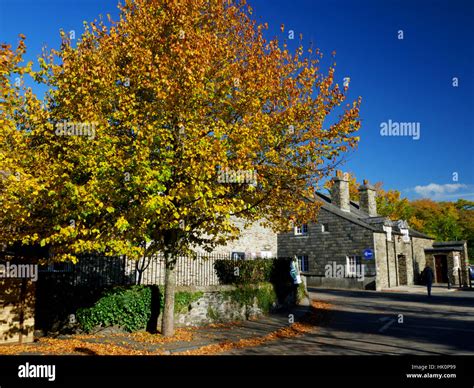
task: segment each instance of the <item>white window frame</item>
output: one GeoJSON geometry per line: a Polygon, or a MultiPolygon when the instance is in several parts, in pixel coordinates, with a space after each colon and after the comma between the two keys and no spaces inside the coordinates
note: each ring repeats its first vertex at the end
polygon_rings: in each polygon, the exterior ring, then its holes
{"type": "Polygon", "coordinates": [[[357,265],[361,265],[361,256],[355,255],[348,255],[350,256],[346,256],[346,277],[355,277],[357,274],[357,265]]]}
{"type": "Polygon", "coordinates": [[[260,257],[263,258],[272,258],[272,251],[261,251],[260,253],[260,257]]]}
{"type": "Polygon", "coordinates": [[[329,231],[328,224],[326,223],[321,223],[321,232],[324,233],[329,233],[329,231]]]}
{"type": "Polygon", "coordinates": [[[308,272],[309,270],[309,260],[308,255],[298,255],[297,258],[300,271],[301,272],[308,272]]]}
{"type": "Polygon", "coordinates": [[[294,229],[294,235],[299,236],[303,236],[308,234],[308,225],[306,224],[302,224],[299,226],[295,226],[294,229]]]}
{"type": "Polygon", "coordinates": [[[244,260],[246,255],[245,256],[245,252],[237,251],[232,251],[231,256],[232,259],[237,260],[244,260]]]}

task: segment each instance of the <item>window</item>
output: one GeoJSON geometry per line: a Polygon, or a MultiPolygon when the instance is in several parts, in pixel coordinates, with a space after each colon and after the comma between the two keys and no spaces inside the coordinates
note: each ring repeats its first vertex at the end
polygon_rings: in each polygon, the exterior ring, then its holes
{"type": "Polygon", "coordinates": [[[386,234],[387,241],[392,241],[392,227],[390,226],[383,226],[383,230],[387,233],[386,234]]]}
{"type": "Polygon", "coordinates": [[[270,251],[261,251],[260,253],[260,257],[263,258],[271,258],[272,256],[272,252],[270,251]]]}
{"type": "Polygon", "coordinates": [[[300,255],[302,256],[297,256],[300,272],[308,272],[309,270],[309,265],[308,256],[306,255],[300,255]]]}
{"type": "Polygon", "coordinates": [[[329,232],[329,227],[327,223],[322,223],[321,226],[321,232],[326,233],[324,232],[329,232]]]}
{"type": "Polygon", "coordinates": [[[245,259],[245,253],[243,252],[232,252],[231,256],[233,260],[234,259],[241,259],[241,260],[245,259]]]}
{"type": "Polygon", "coordinates": [[[347,256],[346,259],[346,276],[349,277],[355,277],[357,274],[357,267],[360,266],[361,262],[361,257],[359,256],[347,256]]]}
{"type": "Polygon", "coordinates": [[[307,235],[308,233],[308,229],[307,224],[303,224],[300,226],[296,226],[294,230],[294,234],[297,235],[307,235]]]}

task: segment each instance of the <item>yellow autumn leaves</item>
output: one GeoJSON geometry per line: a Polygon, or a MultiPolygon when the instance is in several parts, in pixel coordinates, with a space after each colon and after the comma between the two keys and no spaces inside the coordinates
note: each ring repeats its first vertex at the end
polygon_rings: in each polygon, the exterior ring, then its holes
{"type": "Polygon", "coordinates": [[[198,244],[211,247],[237,234],[229,215],[251,220],[265,218],[282,230],[288,225],[290,213],[294,219],[307,219],[315,216],[317,209],[306,204],[313,187],[358,140],[352,135],[359,127],[359,100],[342,110],[340,119],[326,131],[325,118],[345,100],[345,94],[334,83],[334,67],[329,68],[327,76],[320,72],[319,50],[299,48],[293,53],[281,48],[278,39],[266,41],[264,36],[267,26],[259,26],[252,20],[249,8],[236,2],[195,0],[149,2],[138,0],[120,6],[121,18],[111,25],[100,21],[90,25],[74,46],[65,39],[62,46],[39,60],[40,72],[36,73],[27,68],[20,70],[48,84],[47,103],[44,107],[32,92],[23,99],[8,79],[18,70],[24,44],[15,52],[3,46],[0,55],[1,94],[6,96],[0,123],[0,170],[24,172],[19,183],[1,179],[0,241],[10,242],[21,240],[52,247],[59,259],[94,251],[139,257],[147,252],[142,241],[156,241],[150,250],[170,248],[183,253],[198,244]],[[57,122],[97,123],[94,137],[56,136],[52,130],[57,122]],[[255,171],[256,183],[218,181],[218,171],[228,168],[233,171],[255,171]],[[306,56],[310,51],[318,55],[306,56]]]}

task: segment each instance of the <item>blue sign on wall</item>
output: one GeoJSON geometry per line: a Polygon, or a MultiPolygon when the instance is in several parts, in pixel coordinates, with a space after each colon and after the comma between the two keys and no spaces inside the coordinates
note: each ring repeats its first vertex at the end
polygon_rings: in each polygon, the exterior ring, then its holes
{"type": "Polygon", "coordinates": [[[363,251],[363,255],[365,259],[372,259],[373,257],[373,251],[371,249],[367,249],[363,251]]]}

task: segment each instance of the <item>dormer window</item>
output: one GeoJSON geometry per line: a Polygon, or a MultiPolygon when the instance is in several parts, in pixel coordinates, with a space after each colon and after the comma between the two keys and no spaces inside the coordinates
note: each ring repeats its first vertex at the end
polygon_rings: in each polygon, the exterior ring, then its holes
{"type": "Polygon", "coordinates": [[[303,224],[299,226],[295,226],[294,231],[294,233],[296,236],[301,235],[307,235],[308,233],[308,228],[307,224],[303,224]]]}

